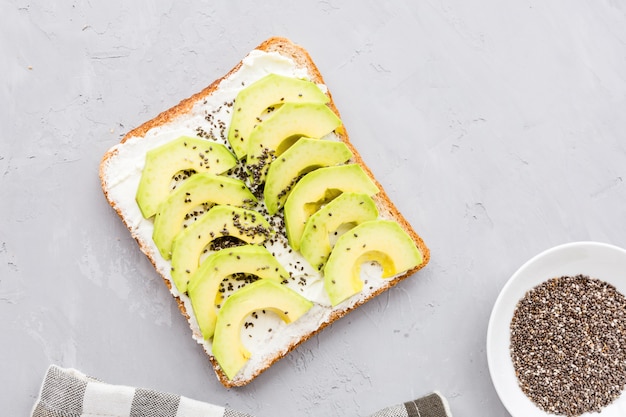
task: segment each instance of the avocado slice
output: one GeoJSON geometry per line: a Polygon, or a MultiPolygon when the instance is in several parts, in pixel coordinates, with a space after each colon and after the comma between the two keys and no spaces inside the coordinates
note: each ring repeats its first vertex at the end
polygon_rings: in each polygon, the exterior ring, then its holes
{"type": "Polygon", "coordinates": [[[256,202],[256,198],[248,189],[243,181],[237,179],[209,173],[200,173],[193,175],[178,187],[160,204],[154,220],[153,240],[165,260],[170,259],[172,243],[176,236],[182,230],[184,221],[191,211],[196,209],[203,204],[223,204],[244,207],[256,202]]]}
{"type": "Polygon", "coordinates": [[[195,222],[178,234],[172,244],[171,268],[171,276],[178,290],[182,293],[186,292],[189,279],[198,268],[201,262],[201,258],[205,247],[218,238],[228,236],[237,238],[249,244],[256,244],[263,243],[271,233],[270,226],[266,219],[258,212],[247,209],[224,205],[216,205],[198,218],[195,222]]]}
{"type": "Polygon", "coordinates": [[[332,251],[324,268],[324,285],[333,306],[360,292],[363,286],[363,282],[360,277],[361,263],[374,261],[379,263],[382,267],[382,277],[387,278],[415,267],[423,262],[422,255],[409,235],[401,228],[397,222],[389,220],[373,220],[364,222],[339,237],[332,251]]]}
{"type": "Polygon", "coordinates": [[[260,124],[253,129],[248,139],[247,164],[252,184],[260,184],[264,182],[266,173],[270,163],[296,141],[301,137],[321,138],[330,133],[341,126],[341,120],[327,105],[319,103],[285,103],[260,124]]]}
{"type": "Polygon", "coordinates": [[[287,287],[270,280],[262,279],[248,285],[232,294],[224,303],[218,314],[212,348],[212,353],[226,376],[232,380],[250,358],[251,354],[242,343],[241,337],[241,328],[246,317],[256,310],[265,310],[274,312],[287,324],[291,323],[301,317],[312,307],[313,303],[287,287]]]}
{"type": "Polygon", "coordinates": [[[362,193],[372,196],[380,191],[377,186],[357,163],[321,168],[308,173],[299,180],[290,193],[285,203],[284,210],[285,223],[289,244],[297,251],[300,247],[300,241],[307,221],[311,215],[324,205],[343,192],[355,192],[362,193]]]}
{"type": "Polygon", "coordinates": [[[346,162],[352,157],[352,153],[346,144],[342,142],[327,140],[321,140],[302,137],[269,166],[264,187],[264,200],[270,214],[276,214],[284,203],[289,193],[296,182],[302,175],[315,169],[322,167],[338,165],[346,162]]]}
{"type": "Polygon", "coordinates": [[[289,274],[279,262],[264,246],[254,245],[245,245],[237,247],[226,248],[212,254],[203,262],[198,270],[192,275],[188,287],[188,292],[197,322],[204,338],[208,340],[213,336],[217,317],[216,298],[218,297],[220,285],[224,279],[234,274],[243,273],[255,276],[259,278],[273,280],[280,284],[289,278],[289,274]]]}
{"type": "Polygon", "coordinates": [[[354,226],[370,220],[378,219],[378,210],[375,203],[369,195],[360,193],[343,193],[337,197],[311,216],[306,223],[300,243],[300,251],[307,261],[317,270],[321,270],[325,264],[331,252],[331,242],[328,234],[335,233],[343,225],[354,226]]]}
{"type": "Polygon", "coordinates": [[[153,149],[147,152],[145,161],[136,195],[136,200],[144,218],[149,218],[155,215],[159,204],[166,199],[172,188],[171,184],[175,175],[183,171],[200,172],[208,172],[220,174],[228,170],[236,165],[237,160],[227,147],[221,144],[194,137],[182,136],[172,141],[153,149]]]}
{"type": "Polygon", "coordinates": [[[329,97],[313,82],[306,80],[274,74],[269,74],[240,91],[235,99],[234,109],[228,135],[228,140],[236,155],[240,160],[247,154],[247,141],[252,130],[259,122],[257,118],[268,108],[290,102],[312,102],[325,104],[329,102],[329,97]]]}

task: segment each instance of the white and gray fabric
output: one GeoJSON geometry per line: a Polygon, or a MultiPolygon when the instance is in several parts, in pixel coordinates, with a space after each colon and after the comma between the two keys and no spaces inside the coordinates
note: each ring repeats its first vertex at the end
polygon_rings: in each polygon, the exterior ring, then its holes
{"type": "Polygon", "coordinates": [[[439,392],[434,392],[430,394],[413,401],[407,402],[386,408],[371,415],[370,417],[452,417],[449,407],[445,398],[439,392]]]}
{"type": "Polygon", "coordinates": [[[53,365],[48,369],[37,401],[33,409],[32,417],[191,417],[251,417],[250,415],[222,407],[197,401],[181,396],[140,388],[108,384],[86,375],[74,369],[66,369],[53,365]]]}
{"type": "MultiPolygon", "coordinates": [[[[108,384],[88,376],[77,370],[64,368],[52,364],[46,373],[39,396],[33,408],[31,417],[200,417],[253,417],[248,414],[219,406],[194,400],[181,396],[147,389],[108,384]]],[[[438,393],[434,393],[416,400],[386,408],[372,415],[371,417],[451,417],[445,398],[438,393]]]]}

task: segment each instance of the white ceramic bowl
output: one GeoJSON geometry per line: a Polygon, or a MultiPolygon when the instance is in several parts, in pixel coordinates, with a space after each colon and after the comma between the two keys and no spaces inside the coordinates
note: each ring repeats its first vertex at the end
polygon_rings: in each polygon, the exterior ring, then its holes
{"type": "MultiPolygon", "coordinates": [[[[610,283],[620,292],[626,295],[626,250],[608,244],[593,242],[575,242],[554,247],[539,254],[528,261],[515,272],[502,289],[494,305],[489,322],[487,336],[487,355],[490,374],[496,390],[502,402],[510,414],[515,417],[555,417],[538,408],[523,392],[518,385],[510,355],[510,324],[518,301],[523,298],[527,291],[549,279],[562,276],[571,276],[581,274],[610,283]]],[[[620,417],[626,416],[626,391],[618,399],[598,413],[587,413],[583,416],[620,417]]]]}

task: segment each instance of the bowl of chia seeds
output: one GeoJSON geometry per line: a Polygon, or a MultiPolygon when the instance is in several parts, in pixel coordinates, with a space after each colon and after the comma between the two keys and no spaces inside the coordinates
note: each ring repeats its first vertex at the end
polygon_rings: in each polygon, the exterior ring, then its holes
{"type": "Polygon", "coordinates": [[[608,244],[593,242],[574,242],[549,249],[532,258],[518,269],[504,286],[493,307],[487,331],[487,357],[490,374],[495,388],[502,402],[513,417],[578,416],[626,417],[626,296],[626,250],[608,244]]]}

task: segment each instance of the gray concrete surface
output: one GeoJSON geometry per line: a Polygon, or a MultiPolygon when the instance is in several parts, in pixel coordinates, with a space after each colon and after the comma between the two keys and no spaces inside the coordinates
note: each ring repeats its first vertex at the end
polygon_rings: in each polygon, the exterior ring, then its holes
{"type": "Polygon", "coordinates": [[[52,363],[75,368],[109,382],[163,390],[265,416],[365,416],[385,406],[411,399],[437,389],[447,396],[455,416],[507,416],[489,378],[485,349],[487,323],[495,298],[508,278],[527,259],[546,248],[569,241],[594,240],[626,247],[626,5],[616,0],[573,0],[504,2],[492,0],[394,1],[226,2],[156,1],[42,1],[8,0],[0,3],[0,138],[0,409],[5,416],[28,416],[46,368],[52,363]],[[307,47],[322,71],[356,147],[394,201],[431,248],[433,258],[427,268],[314,337],[247,387],[227,391],[220,385],[166,289],[102,195],[97,175],[100,158],[125,132],[195,92],[226,72],[253,47],[271,35],[285,36],[307,47]]]}

